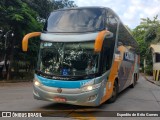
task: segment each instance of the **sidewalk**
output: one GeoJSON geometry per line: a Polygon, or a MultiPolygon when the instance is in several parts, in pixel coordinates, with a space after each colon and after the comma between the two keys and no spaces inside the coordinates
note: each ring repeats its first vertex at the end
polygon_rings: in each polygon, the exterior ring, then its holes
{"type": "Polygon", "coordinates": [[[0,84],[3,83],[13,83],[26,82],[32,82],[33,80],[34,79],[30,80],[24,80],[26,79],[21,80],[17,79],[19,80],[12,79],[14,80],[8,80],[2,79],[4,80],[0,79],[0,84]]]}
{"type": "Polygon", "coordinates": [[[148,81],[153,83],[159,86],[160,86],[160,81],[155,81],[153,78],[153,76],[148,76],[143,74],[145,77],[147,81],[148,79],[148,81]]]}

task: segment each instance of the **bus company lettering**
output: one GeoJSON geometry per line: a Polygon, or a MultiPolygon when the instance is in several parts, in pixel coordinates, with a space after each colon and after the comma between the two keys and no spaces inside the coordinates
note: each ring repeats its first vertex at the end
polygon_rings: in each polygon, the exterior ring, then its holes
{"type": "Polygon", "coordinates": [[[88,81],[83,81],[79,84],[81,84],[81,87],[89,85],[93,85],[94,84],[94,80],[90,80],[88,81]]]}

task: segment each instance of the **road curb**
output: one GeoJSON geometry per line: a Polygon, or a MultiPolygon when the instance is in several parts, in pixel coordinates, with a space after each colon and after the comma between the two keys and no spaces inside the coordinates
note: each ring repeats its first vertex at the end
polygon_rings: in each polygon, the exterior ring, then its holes
{"type": "Polygon", "coordinates": [[[147,78],[145,74],[141,74],[146,80],[158,86],[160,86],[160,84],[157,84],[156,81],[150,80],[147,78]]]}
{"type": "Polygon", "coordinates": [[[9,81],[5,80],[1,80],[3,81],[0,81],[0,83],[14,83],[27,82],[33,82],[33,80],[7,80],[9,81]]]}

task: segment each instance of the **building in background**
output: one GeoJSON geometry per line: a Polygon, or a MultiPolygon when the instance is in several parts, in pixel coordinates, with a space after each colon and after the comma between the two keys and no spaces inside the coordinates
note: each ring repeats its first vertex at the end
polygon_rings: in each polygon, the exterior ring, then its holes
{"type": "Polygon", "coordinates": [[[151,48],[153,63],[153,77],[155,81],[160,82],[160,44],[151,44],[150,48],[151,48]]]}

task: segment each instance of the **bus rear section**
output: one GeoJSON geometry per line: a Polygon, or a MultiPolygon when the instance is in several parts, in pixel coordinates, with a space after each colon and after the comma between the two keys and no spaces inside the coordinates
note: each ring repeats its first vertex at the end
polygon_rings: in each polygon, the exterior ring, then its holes
{"type": "Polygon", "coordinates": [[[138,76],[138,63],[137,44],[129,33],[124,26],[117,15],[109,8],[95,7],[84,7],[80,8],[64,9],[52,12],[46,22],[43,32],[35,32],[27,34],[24,38],[22,46],[24,51],[27,51],[28,45],[28,39],[32,37],[40,36],[40,43],[37,67],[34,78],[33,85],[33,94],[35,99],[51,101],[57,103],[62,103],[78,105],[89,106],[98,106],[106,101],[113,102],[116,100],[118,93],[130,85],[134,84],[134,80],[136,80],[134,76],[138,76]]]}

